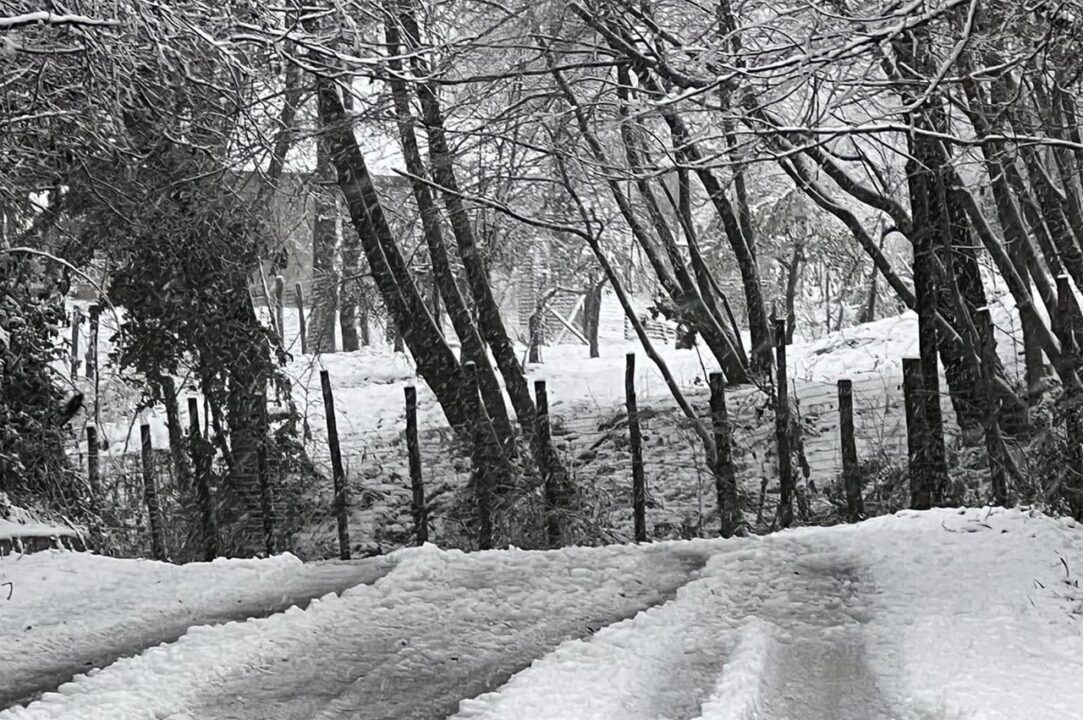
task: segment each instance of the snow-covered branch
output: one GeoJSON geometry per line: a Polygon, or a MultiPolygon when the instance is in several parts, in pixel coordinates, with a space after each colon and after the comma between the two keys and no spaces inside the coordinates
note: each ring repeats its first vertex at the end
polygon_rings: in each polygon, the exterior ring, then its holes
{"type": "Polygon", "coordinates": [[[82,15],[68,14],[59,14],[47,11],[38,11],[7,17],[0,17],[0,30],[6,30],[22,26],[37,24],[93,26],[118,26],[120,22],[114,19],[99,19],[82,15]]]}

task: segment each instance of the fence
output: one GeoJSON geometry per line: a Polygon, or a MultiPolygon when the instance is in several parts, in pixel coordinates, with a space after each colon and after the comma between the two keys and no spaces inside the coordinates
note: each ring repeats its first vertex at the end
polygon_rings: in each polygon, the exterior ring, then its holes
{"type": "MultiPolygon", "coordinates": [[[[742,518],[759,530],[787,524],[789,503],[796,500],[799,512],[808,512],[801,500],[837,481],[846,480],[840,515],[853,519],[862,516],[859,463],[875,460],[901,465],[914,454],[908,446],[902,371],[895,365],[852,375],[842,383],[794,380],[780,363],[779,385],[786,386],[792,419],[776,423],[770,394],[750,386],[725,388],[719,377],[684,389],[695,415],[707,424],[719,453],[709,458],[699,435],[670,399],[636,397],[634,356],[629,358],[625,404],[591,405],[585,400],[545,410],[548,403],[538,402],[558,455],[560,473],[542,469],[545,486],[523,500],[537,510],[539,531],[523,545],[554,546],[567,541],[600,542],[692,537],[735,532],[742,518]],[[781,457],[795,459],[788,499],[779,462],[779,440],[795,445],[781,457]]],[[[321,377],[322,412],[305,410],[313,469],[298,480],[316,507],[308,531],[291,548],[308,556],[371,554],[434,537],[440,543],[467,546],[476,543],[476,518],[470,517],[469,494],[475,471],[469,454],[445,424],[418,421],[418,388],[408,388],[401,396],[399,418],[383,426],[339,429],[333,376],[325,370],[321,377]]],[[[214,535],[213,505],[199,498],[199,491],[178,478],[168,447],[151,447],[146,464],[137,452],[94,455],[82,442],[79,453],[95,496],[108,499],[103,528],[121,553],[179,556],[177,548],[199,546],[198,538],[214,535]],[[152,540],[153,494],[160,508],[160,547],[152,540]]],[[[219,552],[272,550],[282,542],[284,513],[295,509],[260,485],[279,486],[290,469],[262,466],[243,505],[249,508],[248,548],[214,548],[219,552]]],[[[941,401],[948,432],[955,432],[950,402],[941,401]]],[[[216,494],[221,488],[207,487],[205,495],[216,494]]],[[[189,549],[185,559],[202,555],[189,549]]],[[[350,407],[351,416],[367,410],[350,407]]],[[[547,398],[545,386],[535,390],[547,398]]]]}
{"type": "MultiPolygon", "coordinates": [[[[550,410],[548,420],[566,482],[579,500],[564,512],[550,512],[559,503],[551,488],[538,502],[546,529],[535,541],[552,546],[566,539],[599,542],[693,537],[733,532],[740,516],[752,514],[765,529],[774,524],[780,500],[773,414],[762,391],[745,387],[732,389],[724,396],[727,412],[713,436],[731,439],[728,465],[745,503],[736,510],[737,493],[727,494],[725,460],[712,467],[695,432],[672,403],[652,400],[633,409],[577,406],[550,410]]],[[[317,424],[337,412],[309,417],[314,432],[313,457],[320,472],[311,476],[313,501],[326,508],[314,515],[324,518],[301,543],[307,556],[371,554],[435,537],[436,541],[469,546],[475,523],[466,511],[474,469],[465,448],[460,448],[449,428],[416,426],[417,388],[409,387],[404,395],[401,425],[346,434],[331,443],[338,430],[317,432],[317,424]]],[[[797,485],[821,485],[856,476],[845,468],[837,385],[825,383],[794,384],[796,419],[801,428],[797,485]]],[[[153,550],[142,460],[135,453],[109,457],[100,464],[97,481],[109,507],[107,531],[120,551],[136,554],[153,550]]],[[[854,455],[864,460],[875,454],[896,462],[906,459],[904,415],[893,380],[869,376],[850,382],[854,455]]],[[[154,448],[150,471],[161,509],[165,554],[178,559],[178,548],[200,544],[191,532],[202,523],[191,489],[180,486],[168,449],[154,448]]],[[[688,398],[697,415],[710,423],[720,418],[712,409],[710,387],[689,389],[688,398]]],[[[255,519],[250,533],[257,548],[261,524],[255,519]]],[[[281,523],[281,506],[274,506],[274,523],[281,523]]],[[[723,386],[715,380],[715,406],[723,386]]],[[[848,514],[855,518],[861,510],[848,507],[848,514]]],[[[184,557],[193,559],[199,555],[192,549],[184,557]]]]}

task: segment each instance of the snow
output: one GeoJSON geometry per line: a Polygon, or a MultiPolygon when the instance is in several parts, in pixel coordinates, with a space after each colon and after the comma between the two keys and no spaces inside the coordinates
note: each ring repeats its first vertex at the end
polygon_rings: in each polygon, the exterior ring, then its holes
{"type": "Polygon", "coordinates": [[[19,523],[0,519],[0,540],[13,540],[19,538],[28,538],[33,537],[40,538],[69,537],[77,534],[74,530],[40,523],[19,523]]]}
{"type": "Polygon", "coordinates": [[[800,530],[719,544],[700,579],[682,588],[673,601],[601,631],[588,641],[570,641],[514,678],[498,692],[463,702],[457,720],[473,719],[702,717],[707,718],[1080,718],[1083,639],[1078,631],[1083,596],[1062,567],[1083,561],[1083,534],[1075,524],[1021,511],[941,510],[876,519],[857,526],[800,530]],[[711,693],[695,712],[705,688],[711,693]]]}
{"type": "MultiPolygon", "coordinates": [[[[1083,599],[1074,574],[1083,564],[1083,531],[1076,523],[1025,510],[943,509],[886,516],[855,525],[791,530],[769,536],[532,552],[513,550],[465,554],[428,546],[393,553],[394,569],[374,582],[268,618],[192,630],[179,639],[68,683],[26,707],[0,712],[0,720],[63,718],[388,718],[443,717],[490,719],[685,718],[843,720],[954,718],[1057,720],[1083,716],[1083,635],[1078,631],[1083,599]]],[[[208,582],[237,586],[254,572],[244,561],[211,565],[224,573],[208,582]]],[[[127,592],[138,595],[156,580],[139,576],[138,564],[126,580],[127,592]]],[[[278,570],[303,571],[293,558],[266,561],[278,570]]]]}
{"type": "Polygon", "coordinates": [[[31,551],[45,544],[38,542],[23,543],[24,540],[50,540],[49,545],[60,547],[73,544],[74,538],[80,538],[79,530],[69,527],[63,526],[56,522],[50,522],[27,509],[12,504],[7,494],[0,491],[0,557],[13,552],[31,551]]]}
{"type": "Polygon", "coordinates": [[[150,644],[172,640],[194,625],[203,625],[278,611],[377,577],[390,566],[387,560],[307,564],[288,554],[265,560],[224,560],[180,566],[145,560],[123,560],[82,553],[52,551],[0,558],[0,630],[0,706],[66,680],[91,666],[109,662],[121,655],[137,653],[150,644]]]}

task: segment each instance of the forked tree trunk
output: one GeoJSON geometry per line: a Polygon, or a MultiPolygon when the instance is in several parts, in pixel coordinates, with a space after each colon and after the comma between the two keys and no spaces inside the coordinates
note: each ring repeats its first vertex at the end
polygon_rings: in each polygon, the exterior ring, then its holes
{"type": "MultiPolygon", "coordinates": [[[[427,175],[414,129],[407,84],[395,74],[389,80],[395,109],[400,141],[407,170],[411,175],[411,188],[420,213],[425,241],[429,253],[435,283],[434,296],[443,298],[450,321],[461,344],[463,356],[475,364],[480,393],[487,412],[493,423],[501,444],[509,453],[514,454],[514,434],[501,388],[481,336],[458,285],[451,264],[441,225],[441,217],[428,186],[423,182],[427,175]]],[[[401,46],[401,31],[396,20],[396,7],[390,6],[384,26],[389,49],[392,57],[388,62],[392,70],[401,70],[401,61],[397,59],[401,46]]]]}
{"type": "MultiPolygon", "coordinates": [[[[490,349],[502,375],[522,432],[529,440],[536,463],[540,466],[546,456],[556,456],[555,448],[541,448],[535,431],[537,411],[518,357],[504,326],[498,305],[493,295],[487,270],[476,239],[473,226],[462,199],[453,163],[453,155],[447,140],[442,110],[435,86],[420,81],[415,87],[426,131],[433,179],[443,190],[441,194],[457,244],[464,271],[477,314],[477,326],[490,349]]],[[[420,76],[427,76],[428,70],[420,55],[420,32],[409,0],[398,3],[400,28],[403,32],[406,48],[410,52],[414,71],[420,76]]]]}

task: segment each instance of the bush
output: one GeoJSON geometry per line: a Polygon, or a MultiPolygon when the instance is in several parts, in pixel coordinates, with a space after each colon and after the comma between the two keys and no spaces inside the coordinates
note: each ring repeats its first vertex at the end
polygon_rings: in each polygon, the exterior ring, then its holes
{"type": "Polygon", "coordinates": [[[65,457],[66,421],[62,409],[65,392],[57,383],[51,364],[61,359],[63,351],[57,340],[65,315],[65,305],[55,270],[27,256],[0,252],[0,492],[7,492],[17,504],[23,499],[40,501],[69,513],[78,514],[83,505],[73,471],[65,457]]]}

